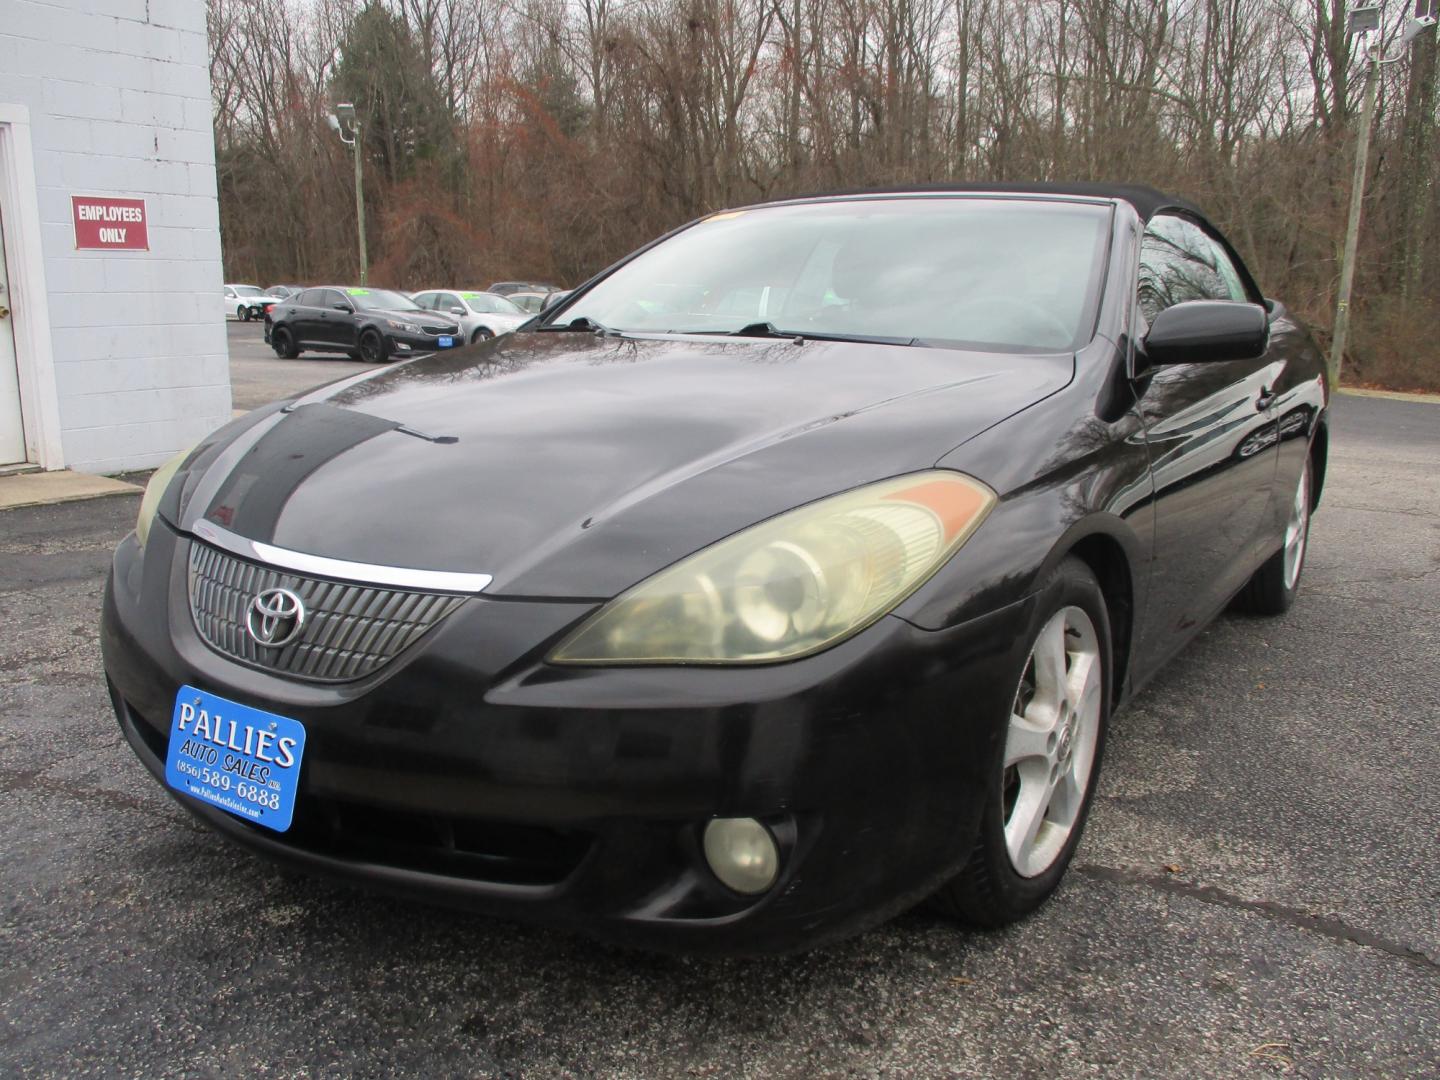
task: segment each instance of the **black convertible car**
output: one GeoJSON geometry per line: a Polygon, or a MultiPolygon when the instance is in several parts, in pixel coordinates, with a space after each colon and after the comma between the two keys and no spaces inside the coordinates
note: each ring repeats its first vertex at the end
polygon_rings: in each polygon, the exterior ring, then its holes
{"type": "Polygon", "coordinates": [[[974,925],[1022,918],[1055,889],[1080,839],[1112,715],[1226,605],[1279,614],[1295,597],[1326,466],[1328,385],[1312,338],[1278,301],[1264,299],[1233,249],[1193,206],[1145,188],[1072,186],[898,191],[807,198],[713,214],[670,234],[592,279],[526,331],[354,378],[245,415],[158,471],[114,560],[102,617],[105,665],[120,726],[138,757],[186,808],[221,834],[269,857],[404,894],[557,924],[657,948],[748,952],[792,950],[859,930],[926,898],[974,925]]]}

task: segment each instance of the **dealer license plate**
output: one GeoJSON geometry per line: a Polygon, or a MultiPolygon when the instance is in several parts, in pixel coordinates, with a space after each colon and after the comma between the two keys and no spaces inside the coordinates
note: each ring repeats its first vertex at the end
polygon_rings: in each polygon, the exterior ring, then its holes
{"type": "Polygon", "coordinates": [[[299,721],[250,707],[186,685],[179,689],[174,707],[165,778],[170,787],[246,820],[283,833],[291,825],[306,731],[299,721]]]}
{"type": "Polygon", "coordinates": [[[437,339],[439,347],[444,348],[452,347],[454,344],[454,338],[450,336],[441,336],[437,339]]]}

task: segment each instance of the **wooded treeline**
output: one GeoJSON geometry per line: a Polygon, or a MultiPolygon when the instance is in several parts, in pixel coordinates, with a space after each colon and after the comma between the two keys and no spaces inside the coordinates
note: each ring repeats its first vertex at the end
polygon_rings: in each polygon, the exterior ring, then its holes
{"type": "MultiPolygon", "coordinates": [[[[575,283],[657,234],[711,209],[808,191],[913,182],[1051,179],[1142,181],[1195,199],[1226,230],[1267,292],[1284,297],[1323,333],[1331,324],[1364,76],[1359,48],[1346,37],[1344,0],[369,0],[208,0],[221,213],[227,280],[303,282],[354,279],[357,267],[352,158],[325,119],[336,101],[354,101],[362,126],[372,282],[403,287],[477,287],[502,276],[575,283]]],[[[1395,385],[1440,387],[1440,140],[1436,140],[1436,43],[1431,31],[1383,73],[1358,274],[1352,375],[1395,385]]],[[[1386,4],[1387,55],[1411,4],[1386,4]]]]}

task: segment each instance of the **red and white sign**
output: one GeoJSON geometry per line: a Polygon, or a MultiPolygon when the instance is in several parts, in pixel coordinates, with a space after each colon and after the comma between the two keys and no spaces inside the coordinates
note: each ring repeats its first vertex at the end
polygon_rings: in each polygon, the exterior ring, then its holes
{"type": "Polygon", "coordinates": [[[125,250],[148,250],[148,229],[144,199],[79,196],[72,196],[72,213],[76,249],[125,250]]]}

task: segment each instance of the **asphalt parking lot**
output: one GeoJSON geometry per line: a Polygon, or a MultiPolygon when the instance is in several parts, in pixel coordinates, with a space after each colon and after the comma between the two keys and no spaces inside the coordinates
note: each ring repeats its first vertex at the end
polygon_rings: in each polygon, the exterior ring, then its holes
{"type": "MultiPolygon", "coordinates": [[[[0,860],[6,884],[0,921],[0,1072],[7,1075],[732,1076],[1436,1076],[1440,1069],[1440,473],[1440,405],[1343,396],[1335,403],[1329,486],[1315,522],[1304,595],[1280,620],[1222,617],[1116,720],[1092,821],[1066,886],[1042,913],[1002,933],[968,933],[919,911],[855,940],[792,959],[711,961],[635,954],[544,930],[424,908],[290,875],[221,844],[176,807],[132,757],[113,723],[102,679],[95,627],[110,548],[132,526],[137,499],[120,497],[0,513],[0,790],[0,860]]],[[[230,327],[237,409],[364,367],[347,361],[274,361],[244,325],[230,327]]]]}
{"type": "Polygon", "coordinates": [[[263,323],[228,320],[226,324],[229,345],[233,408],[247,410],[309,388],[364,371],[372,370],[375,366],[353,360],[342,354],[303,353],[297,360],[280,360],[263,341],[263,323]]]}

